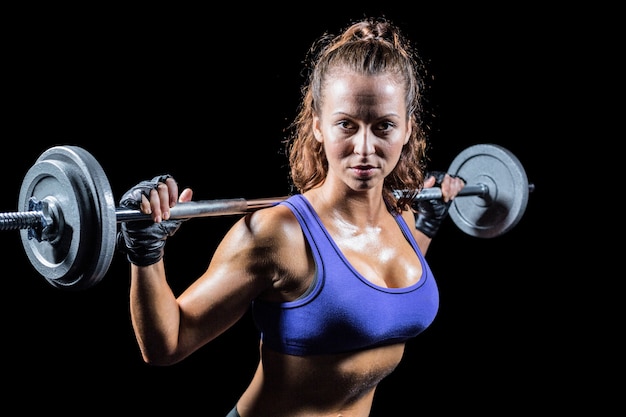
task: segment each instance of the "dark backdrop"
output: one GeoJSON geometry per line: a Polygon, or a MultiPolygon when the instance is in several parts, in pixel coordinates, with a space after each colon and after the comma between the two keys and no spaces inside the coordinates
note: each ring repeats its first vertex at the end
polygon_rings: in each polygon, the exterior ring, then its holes
{"type": "MultiPolygon", "coordinates": [[[[540,214],[545,212],[549,155],[545,145],[553,133],[551,107],[556,93],[558,50],[550,29],[554,18],[528,10],[502,10],[460,6],[362,7],[341,11],[312,4],[305,10],[235,7],[229,13],[187,8],[136,9],[18,10],[4,15],[8,24],[3,46],[3,113],[0,211],[15,211],[23,176],[43,151],[57,144],[78,144],[93,154],[106,172],[116,201],[134,183],[165,171],[174,175],[181,185],[194,187],[196,199],[273,197],[288,194],[286,161],[281,153],[283,130],[294,116],[299,97],[301,63],[311,42],[325,30],[336,31],[350,19],[369,14],[384,14],[403,26],[429,63],[433,78],[428,98],[437,118],[433,120],[431,159],[434,169],[446,169],[457,153],[476,143],[497,143],[511,150],[520,160],[534,189],[522,220],[512,231],[490,240],[466,236],[448,219],[427,255],[441,288],[441,309],[434,325],[408,344],[404,362],[378,389],[372,416],[386,416],[389,407],[399,407],[407,416],[436,409],[439,415],[459,407],[474,412],[531,407],[535,400],[554,399],[552,384],[563,376],[557,346],[559,313],[555,314],[551,278],[538,276],[538,268],[558,241],[557,233],[540,224],[540,214]],[[533,389],[518,388],[519,380],[533,379],[533,389]]],[[[256,330],[248,316],[218,339],[175,367],[155,368],[143,364],[130,325],[128,310],[128,264],[116,253],[104,280],[91,289],[77,292],[56,289],[36,273],[24,254],[17,230],[1,233],[3,270],[3,314],[4,402],[24,392],[50,409],[66,412],[129,408],[138,411],[159,411],[164,407],[197,410],[208,416],[222,416],[231,408],[251,376],[257,360],[256,330]]],[[[216,244],[235,219],[229,216],[190,220],[168,244],[167,263],[174,285],[182,288],[204,269],[216,244]]]]}

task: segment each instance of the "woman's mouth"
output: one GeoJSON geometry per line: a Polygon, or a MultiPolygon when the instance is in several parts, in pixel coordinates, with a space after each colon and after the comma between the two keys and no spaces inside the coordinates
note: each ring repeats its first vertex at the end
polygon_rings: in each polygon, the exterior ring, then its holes
{"type": "Polygon", "coordinates": [[[375,169],[373,166],[365,165],[359,165],[361,166],[356,166],[352,168],[353,171],[357,177],[362,178],[367,178],[372,176],[375,169]]]}

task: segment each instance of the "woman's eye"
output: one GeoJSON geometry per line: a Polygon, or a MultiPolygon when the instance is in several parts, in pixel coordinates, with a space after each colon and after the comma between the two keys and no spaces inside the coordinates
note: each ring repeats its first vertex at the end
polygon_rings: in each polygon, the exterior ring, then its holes
{"type": "Polygon", "coordinates": [[[376,130],[383,133],[390,131],[394,126],[394,124],[390,122],[384,122],[382,123],[381,123],[376,126],[376,130]]]}

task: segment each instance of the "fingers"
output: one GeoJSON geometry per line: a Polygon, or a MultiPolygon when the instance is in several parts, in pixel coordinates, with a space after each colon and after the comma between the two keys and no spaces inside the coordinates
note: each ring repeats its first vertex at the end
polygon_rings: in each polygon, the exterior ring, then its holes
{"type": "Polygon", "coordinates": [[[441,185],[442,197],[445,203],[446,202],[453,200],[463,188],[465,186],[465,182],[459,177],[454,177],[446,174],[443,181],[441,185]]]}
{"type": "MultiPolygon", "coordinates": [[[[144,195],[142,196],[141,211],[148,214],[151,214],[152,219],[157,223],[170,218],[170,208],[174,206],[178,201],[178,184],[173,178],[169,178],[164,182],[160,182],[155,189],[150,190],[149,198],[144,195]]],[[[184,191],[184,198],[191,199],[191,191],[184,191]]]]}
{"type": "Polygon", "coordinates": [[[189,188],[185,188],[181,193],[178,201],[181,202],[186,202],[191,201],[191,200],[193,196],[193,191],[189,188]]]}
{"type": "Polygon", "coordinates": [[[424,180],[423,188],[430,188],[436,185],[436,179],[434,176],[430,175],[429,177],[424,180]]]}
{"type": "MultiPolygon", "coordinates": [[[[166,179],[167,194],[164,200],[162,197],[161,201],[169,202],[165,208],[169,217],[169,208],[174,206],[178,200],[178,183],[171,177],[166,179]]],[[[159,186],[159,189],[164,187],[159,186]]],[[[161,189],[159,192],[161,193],[161,189]]]]}

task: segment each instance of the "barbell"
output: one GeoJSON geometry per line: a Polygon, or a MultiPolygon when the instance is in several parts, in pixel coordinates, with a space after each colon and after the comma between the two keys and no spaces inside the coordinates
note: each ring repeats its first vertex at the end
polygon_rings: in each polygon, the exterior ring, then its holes
{"type": "MultiPolygon", "coordinates": [[[[0,213],[0,230],[20,230],[21,241],[30,263],[55,288],[78,290],[89,288],[97,284],[106,274],[116,250],[117,223],[151,218],[140,211],[116,207],[110,184],[104,171],[92,154],[77,145],[54,146],[43,152],[25,175],[20,189],[17,212],[0,213]]],[[[456,156],[447,172],[465,178],[466,184],[450,207],[450,216],[459,229],[471,236],[486,238],[499,236],[513,228],[523,216],[533,184],[529,184],[523,167],[517,157],[504,147],[493,144],[477,144],[469,147],[456,156]]],[[[171,218],[188,218],[243,214],[278,204],[288,197],[246,200],[242,198],[181,202],[171,209],[171,218]]],[[[442,199],[441,189],[434,187],[424,189],[417,193],[416,199],[442,199]]],[[[401,194],[402,190],[395,190],[396,197],[401,194]]]]}

